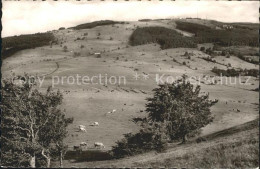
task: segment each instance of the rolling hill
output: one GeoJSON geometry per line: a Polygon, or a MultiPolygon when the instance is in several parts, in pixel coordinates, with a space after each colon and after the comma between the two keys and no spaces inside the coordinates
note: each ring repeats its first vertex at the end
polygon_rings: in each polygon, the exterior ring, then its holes
{"type": "MultiPolygon", "coordinates": [[[[211,155],[215,155],[220,148],[227,145],[227,151],[231,151],[233,146],[238,147],[242,150],[248,148],[242,142],[249,145],[248,155],[253,152],[256,144],[247,139],[252,136],[254,141],[259,141],[256,137],[256,128],[217,138],[213,135],[223,130],[246,123],[259,117],[259,94],[255,89],[259,87],[259,77],[247,76],[223,78],[211,71],[215,67],[225,70],[230,68],[239,69],[259,69],[258,64],[250,63],[231,53],[229,58],[220,54],[210,55],[200,50],[199,45],[206,46],[204,42],[214,45],[212,41],[206,41],[202,42],[196,40],[198,33],[178,27],[179,20],[147,20],[129,22],[125,24],[112,21],[84,24],[71,29],[57,30],[48,33],[48,37],[40,41],[39,45],[19,49],[9,57],[3,58],[2,71],[2,77],[10,77],[14,74],[21,75],[25,72],[31,75],[38,75],[44,81],[40,85],[40,90],[45,90],[48,86],[52,85],[54,89],[59,89],[64,95],[64,101],[61,108],[66,110],[66,115],[74,118],[74,123],[69,126],[69,134],[65,141],[71,150],[74,145],[79,145],[83,140],[89,143],[91,149],[96,141],[106,144],[106,150],[110,150],[117,140],[121,139],[125,133],[138,131],[139,127],[130,120],[135,117],[143,117],[145,113],[146,98],[151,96],[153,88],[158,85],[156,80],[159,75],[165,81],[169,75],[176,78],[184,74],[188,75],[194,83],[201,85],[202,91],[209,94],[210,99],[219,99],[218,103],[211,108],[215,117],[213,123],[203,128],[201,136],[210,137],[208,142],[198,144],[193,142],[187,145],[173,147],[164,154],[155,155],[159,160],[153,159],[153,153],[132,158],[109,162],[110,166],[114,165],[157,166],[185,166],[184,159],[194,161],[202,160],[196,157],[196,153],[211,155]],[[177,45],[164,47],[156,42],[161,38],[161,44],[166,38],[169,45],[176,38],[178,38],[177,45]],[[87,125],[87,133],[78,132],[78,125],[87,125]],[[84,76],[95,77],[93,83],[85,82],[84,76]],[[211,62],[204,59],[210,57],[214,58],[217,62],[211,62]],[[99,126],[88,126],[95,121],[99,122],[99,126]],[[55,43],[50,46],[48,41],[54,38],[55,43]],[[133,43],[133,36],[142,43],[133,43]],[[212,146],[217,152],[207,151],[212,146]],[[163,37],[158,36],[158,30],[162,32],[163,37]],[[106,79],[112,79],[112,83],[106,83],[106,79]],[[193,44],[187,46],[178,44],[179,42],[183,44],[193,44]],[[115,108],[115,113],[107,114],[115,108]],[[137,39],[144,36],[147,40],[137,39]],[[63,51],[66,45],[68,51],[63,51]],[[173,156],[177,161],[172,162],[173,156]],[[81,77],[77,82],[77,76],[81,77]],[[97,79],[101,76],[101,82],[97,79]],[[143,161],[137,158],[143,158],[143,161]]],[[[238,49],[246,52],[242,55],[259,58],[253,37],[253,46],[230,46],[217,44],[220,50],[238,49]]],[[[193,19],[189,19],[180,21],[191,24],[201,24],[203,28],[210,30],[207,34],[212,34],[216,37],[214,28],[215,24],[225,24],[206,20],[200,21],[193,19]]],[[[254,35],[256,27],[249,24],[240,24],[253,30],[243,29],[244,35],[238,40],[254,35]]],[[[70,161],[65,161],[66,166],[94,166],[98,163],[74,163],[70,161]]],[[[255,156],[252,156],[252,162],[246,161],[241,167],[255,164],[255,156]]],[[[209,164],[191,163],[186,166],[204,166],[209,164]]],[[[24,41],[19,39],[15,45],[19,47],[24,41]]],[[[229,23],[235,26],[240,30],[239,24],[229,23]]],[[[207,36],[201,31],[200,37],[207,36]]],[[[101,161],[98,165],[107,166],[101,161]]],[[[235,160],[227,164],[235,164],[235,160]]],[[[231,45],[239,45],[235,43],[231,45]]]]}

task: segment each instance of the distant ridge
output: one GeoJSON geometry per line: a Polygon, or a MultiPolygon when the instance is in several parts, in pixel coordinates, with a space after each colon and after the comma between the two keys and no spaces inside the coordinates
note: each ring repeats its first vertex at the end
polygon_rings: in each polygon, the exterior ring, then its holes
{"type": "Polygon", "coordinates": [[[67,28],[69,29],[73,29],[77,30],[84,29],[89,29],[99,26],[108,25],[119,24],[123,24],[126,22],[121,22],[109,20],[103,20],[99,21],[96,21],[88,23],[77,25],[78,26],[67,28]]]}

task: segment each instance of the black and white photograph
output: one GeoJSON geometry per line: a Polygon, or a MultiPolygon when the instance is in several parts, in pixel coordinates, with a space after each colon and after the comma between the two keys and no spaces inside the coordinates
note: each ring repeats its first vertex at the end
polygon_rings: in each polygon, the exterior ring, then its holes
{"type": "Polygon", "coordinates": [[[0,164],[1,168],[192,168],[259,169],[259,1],[222,1],[118,0],[93,0],[43,1],[22,0],[18,1],[2,1],[1,60],[1,157],[0,164]]]}

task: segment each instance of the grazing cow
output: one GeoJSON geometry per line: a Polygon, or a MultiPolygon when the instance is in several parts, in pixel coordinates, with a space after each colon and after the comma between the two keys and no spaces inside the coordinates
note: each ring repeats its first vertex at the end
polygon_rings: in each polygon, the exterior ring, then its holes
{"type": "Polygon", "coordinates": [[[90,126],[99,126],[99,123],[97,122],[93,122],[95,123],[90,124],[90,126]]]}
{"type": "Polygon", "coordinates": [[[94,144],[95,148],[105,148],[104,144],[100,142],[95,142],[94,144]]]}
{"type": "Polygon", "coordinates": [[[79,128],[80,131],[87,132],[85,128],[79,128]]]}
{"type": "Polygon", "coordinates": [[[81,142],[80,145],[80,147],[83,147],[88,146],[86,142],[81,142]]]}
{"type": "Polygon", "coordinates": [[[108,112],[108,114],[111,114],[113,112],[108,112]]]}
{"type": "Polygon", "coordinates": [[[82,125],[79,125],[79,128],[85,128],[87,126],[82,125]]]}
{"type": "Polygon", "coordinates": [[[116,112],[116,109],[114,109],[113,108],[112,113],[116,112]]]}
{"type": "Polygon", "coordinates": [[[94,122],[93,125],[95,126],[99,126],[99,123],[98,122],[94,122]]]}
{"type": "Polygon", "coordinates": [[[75,151],[77,151],[81,152],[82,150],[81,146],[75,146],[73,147],[75,151]]]}
{"type": "Polygon", "coordinates": [[[83,125],[79,125],[79,131],[87,132],[86,131],[86,127],[83,125]]]}

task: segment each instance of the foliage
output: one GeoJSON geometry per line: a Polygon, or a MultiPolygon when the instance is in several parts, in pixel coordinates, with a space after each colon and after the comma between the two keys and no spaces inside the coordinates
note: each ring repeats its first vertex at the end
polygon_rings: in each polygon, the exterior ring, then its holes
{"type": "Polygon", "coordinates": [[[64,53],[65,52],[68,52],[68,47],[65,45],[63,48],[64,53]]]}
{"type": "Polygon", "coordinates": [[[243,76],[249,76],[258,77],[259,75],[259,70],[257,69],[243,69],[245,70],[241,69],[237,70],[233,68],[225,70],[223,69],[219,69],[216,67],[214,67],[211,71],[215,73],[220,76],[235,77],[240,75],[243,76]]]}
{"type": "Polygon", "coordinates": [[[73,57],[77,57],[81,55],[81,53],[79,52],[74,52],[73,55],[73,57]]]}
{"type": "Polygon", "coordinates": [[[66,136],[67,132],[66,127],[74,120],[70,118],[66,118],[64,112],[59,109],[58,107],[62,102],[63,95],[59,92],[55,92],[49,87],[46,93],[42,93],[34,87],[34,80],[29,76],[25,74],[25,76],[16,78],[14,79],[20,83],[16,84],[10,79],[4,79],[2,85],[2,97],[1,106],[2,112],[1,121],[2,119],[1,128],[1,162],[3,166],[18,167],[49,167],[51,158],[55,158],[55,151],[59,150],[58,154],[62,151],[64,151],[63,140],[66,136]]]}
{"type": "Polygon", "coordinates": [[[137,21],[141,22],[148,22],[153,20],[150,19],[141,19],[137,21]]]}
{"type": "Polygon", "coordinates": [[[184,143],[188,136],[193,136],[200,132],[201,128],[212,122],[213,118],[211,114],[210,108],[214,103],[208,99],[209,95],[201,95],[199,86],[195,87],[190,83],[186,81],[186,76],[185,76],[172,84],[165,84],[159,85],[159,88],[154,89],[154,96],[147,99],[146,110],[148,112],[148,116],[144,118],[135,118],[132,120],[136,123],[142,122],[139,125],[143,128],[138,133],[134,134],[131,133],[125,134],[123,139],[117,142],[117,145],[112,148],[112,150],[114,157],[119,158],[133,155],[153,150],[162,151],[167,147],[167,142],[170,140],[175,140],[182,139],[184,143]]]}
{"type": "Polygon", "coordinates": [[[74,27],[69,28],[72,29],[78,30],[82,29],[89,29],[99,26],[108,25],[119,24],[123,24],[126,22],[120,22],[108,20],[100,20],[102,21],[97,21],[89,23],[81,24],[74,27]]]}
{"type": "MultiPolygon", "coordinates": [[[[243,56],[241,53],[238,53],[237,57],[247,62],[254,64],[259,64],[259,57],[258,60],[255,60],[248,57],[243,56]]],[[[256,55],[258,55],[257,53],[256,55]]]]}
{"type": "Polygon", "coordinates": [[[36,34],[32,34],[16,36],[2,38],[2,52],[1,54],[3,59],[10,56],[19,51],[26,49],[30,49],[47,45],[49,45],[51,41],[54,41],[54,36],[50,33],[38,33],[36,34]]]}
{"type": "Polygon", "coordinates": [[[137,133],[135,134],[129,133],[125,134],[123,139],[119,141],[116,142],[117,145],[112,147],[112,152],[114,157],[116,158],[120,158],[128,156],[130,156],[142,153],[153,150],[161,151],[165,150],[165,149],[167,145],[167,137],[164,133],[164,129],[161,125],[161,124],[158,123],[154,126],[147,126],[142,129],[137,133]]]}
{"type": "Polygon", "coordinates": [[[161,47],[162,49],[175,48],[181,47],[192,48],[196,47],[196,45],[190,38],[182,36],[182,35],[174,30],[162,27],[145,27],[141,28],[138,28],[134,31],[130,37],[129,41],[130,45],[134,46],[139,45],[150,43],[158,43],[161,47]]]}
{"type": "Polygon", "coordinates": [[[249,31],[247,29],[243,29],[239,27],[237,27],[231,30],[219,30],[213,29],[207,26],[199,24],[186,22],[179,21],[175,21],[177,25],[176,28],[184,31],[190,32],[195,34],[195,36],[193,39],[195,43],[216,43],[222,46],[229,46],[234,45],[234,46],[238,45],[255,46],[259,46],[258,35],[258,27],[257,29],[255,28],[249,31]]]}
{"type": "Polygon", "coordinates": [[[203,127],[212,122],[213,118],[211,115],[210,107],[214,104],[208,99],[209,95],[200,95],[200,86],[193,87],[195,86],[186,80],[186,76],[184,76],[180,79],[178,81],[171,84],[165,84],[159,85],[159,88],[154,89],[154,96],[151,98],[147,98],[148,102],[146,105],[147,109],[149,121],[154,122],[162,122],[167,124],[167,133],[171,140],[179,139],[181,138],[185,142],[188,134],[196,131],[203,127]]]}
{"type": "Polygon", "coordinates": [[[209,57],[202,57],[200,58],[206,61],[216,63],[216,60],[208,56],[209,57]]]}

